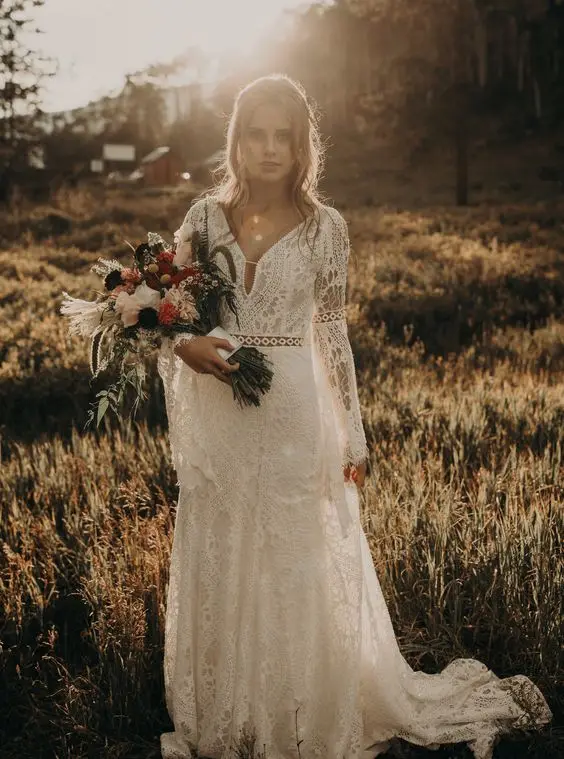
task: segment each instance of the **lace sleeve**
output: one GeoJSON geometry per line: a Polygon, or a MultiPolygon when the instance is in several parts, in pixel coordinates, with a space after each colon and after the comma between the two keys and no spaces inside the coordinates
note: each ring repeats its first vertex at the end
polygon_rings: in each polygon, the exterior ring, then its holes
{"type": "Polygon", "coordinates": [[[313,317],[313,340],[326,371],[333,394],[333,400],[345,437],[343,465],[360,463],[369,456],[360,410],[352,349],[349,342],[345,309],[347,272],[350,245],[346,221],[336,209],[328,208],[330,219],[328,223],[329,230],[325,238],[323,261],[315,281],[315,311],[313,317]]]}
{"type": "MultiPolygon", "coordinates": [[[[191,224],[193,228],[203,232],[204,227],[206,207],[207,200],[204,198],[197,201],[190,206],[185,216],[181,226],[187,223],[191,224]]],[[[196,336],[189,333],[180,333],[171,338],[166,338],[162,340],[161,353],[168,354],[165,358],[172,360],[171,353],[174,353],[175,349],[180,343],[189,342],[196,336]]]]}
{"type": "MultiPolygon", "coordinates": [[[[175,439],[175,431],[178,426],[174,424],[175,416],[175,410],[178,411],[181,407],[175,408],[178,402],[177,395],[182,371],[188,383],[195,373],[181,358],[175,351],[180,343],[189,342],[195,337],[189,333],[180,333],[170,338],[166,337],[162,339],[157,359],[157,367],[163,383],[165,402],[173,451],[181,449],[175,439]]],[[[202,230],[204,225],[205,211],[205,200],[197,200],[188,210],[182,223],[188,222],[196,229],[202,230]]],[[[176,460],[175,467],[178,471],[179,462],[176,460]]]]}

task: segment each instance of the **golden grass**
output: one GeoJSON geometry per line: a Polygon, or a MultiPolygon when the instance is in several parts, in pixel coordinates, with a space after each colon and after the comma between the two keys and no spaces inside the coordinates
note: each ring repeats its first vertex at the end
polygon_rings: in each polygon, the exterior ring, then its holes
{"type": "MultiPolygon", "coordinates": [[[[563,568],[564,314],[562,274],[564,229],[555,221],[559,209],[542,206],[400,212],[390,209],[347,211],[355,256],[350,271],[350,334],[356,359],[365,426],[371,450],[370,471],[362,497],[363,524],[403,652],[413,666],[435,672],[455,656],[479,657],[501,677],[524,672],[543,689],[556,718],[542,734],[502,742],[497,757],[564,757],[562,632],[564,572],[563,568]]],[[[177,488],[168,449],[162,391],[155,377],[150,400],[136,423],[112,423],[99,432],[82,433],[87,404],[97,389],[89,386],[86,350],[57,314],[61,289],[88,297],[98,281],[87,269],[98,255],[130,255],[120,239],[140,240],[147,228],[170,234],[185,209],[187,198],[98,198],[81,193],[57,197],[50,212],[66,213],[71,226],[56,238],[33,233],[29,217],[46,219],[47,209],[26,209],[10,216],[15,236],[0,253],[0,610],[0,758],[158,757],[158,734],[170,728],[164,702],[161,667],[165,594],[177,488]]],[[[467,757],[466,749],[451,747],[440,756],[467,757]]],[[[425,756],[429,753],[403,746],[403,756],[425,756]]]]}

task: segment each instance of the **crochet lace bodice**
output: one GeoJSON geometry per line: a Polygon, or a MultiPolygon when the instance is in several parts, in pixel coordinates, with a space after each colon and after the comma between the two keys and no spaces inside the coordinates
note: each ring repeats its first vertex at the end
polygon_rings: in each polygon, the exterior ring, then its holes
{"type": "MultiPolygon", "coordinates": [[[[345,305],[347,274],[350,245],[346,222],[337,209],[318,203],[319,221],[306,220],[284,235],[264,253],[254,268],[254,281],[248,294],[245,288],[245,255],[233,237],[223,209],[215,198],[207,197],[196,201],[187,212],[185,220],[201,231],[207,226],[210,246],[226,245],[231,258],[238,304],[239,324],[226,306],[222,312],[222,325],[228,332],[246,335],[279,335],[300,337],[318,351],[332,390],[334,404],[345,439],[343,463],[361,463],[368,454],[359,403],[353,356],[348,336],[345,305]]],[[[230,268],[226,255],[219,253],[216,260],[223,272],[229,276],[230,268]]]]}

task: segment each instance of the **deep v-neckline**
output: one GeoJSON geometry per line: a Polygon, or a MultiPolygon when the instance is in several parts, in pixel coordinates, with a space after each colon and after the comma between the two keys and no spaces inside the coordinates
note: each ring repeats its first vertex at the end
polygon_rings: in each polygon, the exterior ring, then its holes
{"type": "Polygon", "coordinates": [[[223,208],[218,201],[216,205],[221,217],[223,223],[228,232],[233,236],[233,242],[236,252],[243,258],[243,278],[241,284],[241,289],[245,297],[249,298],[253,295],[257,281],[259,267],[263,260],[281,243],[288,237],[295,232],[307,221],[307,217],[297,224],[291,229],[285,233],[268,248],[267,248],[256,262],[250,262],[246,256],[235,236],[230,226],[223,208]],[[254,275],[251,288],[248,293],[245,286],[246,266],[249,261],[254,267],[254,275]]]}

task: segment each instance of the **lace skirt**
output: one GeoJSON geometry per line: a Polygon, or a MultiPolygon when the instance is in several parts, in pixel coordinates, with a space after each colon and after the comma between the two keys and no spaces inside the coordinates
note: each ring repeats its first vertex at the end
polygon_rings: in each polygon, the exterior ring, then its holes
{"type": "Polygon", "coordinates": [[[457,659],[436,676],[413,671],[401,654],[360,522],[356,485],[344,483],[340,459],[343,442],[333,409],[329,385],[309,344],[301,346],[260,347],[274,362],[273,386],[258,408],[239,409],[230,386],[209,375],[197,375],[170,351],[163,350],[158,363],[165,389],[171,446],[180,489],[171,561],[166,618],[164,667],[167,704],[175,729],[160,738],[163,759],[186,759],[193,756],[227,759],[244,729],[256,735],[256,750],[265,751],[267,759],[366,759],[383,752],[394,735],[434,749],[443,743],[468,741],[478,759],[489,759],[498,736],[514,727],[545,724],[552,716],[541,693],[523,676],[499,680],[483,663],[469,659],[457,659]],[[536,710],[527,714],[511,695],[524,688],[536,710]]]}

